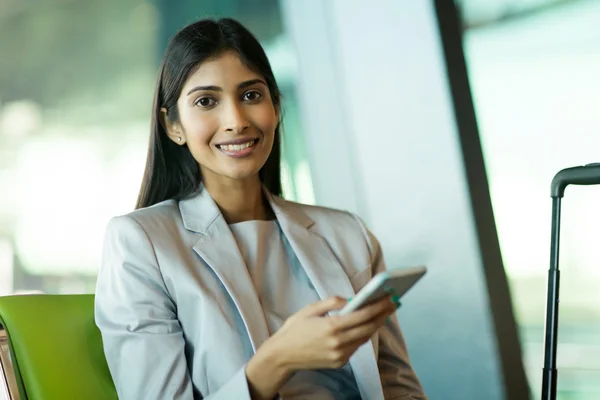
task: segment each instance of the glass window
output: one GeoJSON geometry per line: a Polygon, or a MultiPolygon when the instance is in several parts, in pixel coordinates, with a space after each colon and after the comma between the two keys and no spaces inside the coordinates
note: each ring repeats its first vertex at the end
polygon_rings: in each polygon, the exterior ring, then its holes
{"type": "MultiPolygon", "coordinates": [[[[555,173],[563,168],[599,161],[600,137],[600,23],[600,3],[595,0],[522,2],[531,4],[522,13],[514,12],[508,17],[493,10],[508,2],[463,0],[463,10],[468,9],[464,41],[467,63],[489,180],[492,200],[504,263],[510,282],[515,310],[519,324],[525,365],[534,398],[539,398],[541,389],[547,272],[549,266],[551,209],[550,182],[555,173]]],[[[574,187],[567,188],[563,204],[561,252],[561,291],[558,357],[558,387],[560,399],[585,399],[600,398],[600,297],[596,292],[600,284],[600,249],[597,244],[600,231],[600,187],[574,187]]]]}

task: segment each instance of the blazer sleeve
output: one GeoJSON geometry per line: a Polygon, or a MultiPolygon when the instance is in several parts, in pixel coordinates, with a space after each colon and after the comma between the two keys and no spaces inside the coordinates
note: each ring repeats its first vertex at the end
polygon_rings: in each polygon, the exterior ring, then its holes
{"type": "MultiPolygon", "coordinates": [[[[95,320],[102,334],[105,356],[120,400],[148,399],[164,399],[190,400],[202,397],[193,387],[186,360],[183,332],[177,317],[176,305],[167,291],[152,243],[141,225],[132,216],[124,216],[111,219],[106,232],[102,262],[97,281],[95,301],[95,320]]],[[[204,398],[213,400],[238,399],[250,399],[245,373],[242,368],[218,391],[204,398]]]]}
{"type": "MultiPolygon", "coordinates": [[[[396,314],[393,314],[379,331],[378,366],[385,399],[412,400],[426,400],[427,398],[417,376],[411,365],[406,344],[396,314]]],[[[359,217],[355,216],[365,236],[370,254],[373,275],[386,270],[386,268],[380,244],[376,238],[359,217]]]]}

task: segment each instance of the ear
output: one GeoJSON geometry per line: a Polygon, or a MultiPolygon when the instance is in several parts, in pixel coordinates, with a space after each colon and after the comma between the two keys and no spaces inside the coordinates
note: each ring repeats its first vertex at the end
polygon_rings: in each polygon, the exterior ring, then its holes
{"type": "Polygon", "coordinates": [[[179,123],[170,121],[169,117],[168,117],[166,108],[162,107],[160,111],[159,119],[161,124],[167,133],[167,136],[175,143],[179,145],[185,144],[186,140],[185,136],[181,127],[179,123]]]}

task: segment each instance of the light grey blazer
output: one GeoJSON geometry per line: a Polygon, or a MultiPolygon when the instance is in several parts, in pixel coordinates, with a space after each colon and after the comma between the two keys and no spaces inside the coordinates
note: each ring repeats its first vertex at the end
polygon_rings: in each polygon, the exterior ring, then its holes
{"type": "MultiPolygon", "coordinates": [[[[201,189],[198,194],[179,202],[171,200],[112,219],[107,227],[102,264],[97,280],[95,311],[96,322],[101,331],[108,365],[121,400],[180,399],[250,400],[244,369],[253,352],[269,337],[266,320],[250,277],[229,227],[209,193],[201,189]],[[244,349],[242,335],[249,339],[253,349],[244,349]]],[[[278,222],[321,299],[336,295],[346,298],[353,296],[376,273],[385,269],[380,246],[358,217],[346,212],[289,202],[275,196],[267,195],[278,222]]],[[[410,364],[405,343],[394,316],[368,343],[357,350],[350,361],[363,400],[394,399],[425,399],[421,386],[410,364]]]]}

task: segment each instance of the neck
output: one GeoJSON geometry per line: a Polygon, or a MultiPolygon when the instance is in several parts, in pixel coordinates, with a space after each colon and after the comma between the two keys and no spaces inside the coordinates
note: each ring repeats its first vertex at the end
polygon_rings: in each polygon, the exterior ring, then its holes
{"type": "Polygon", "coordinates": [[[256,175],[256,179],[248,180],[234,180],[227,182],[204,182],[204,186],[216,203],[228,224],[252,220],[267,220],[272,219],[273,214],[264,196],[261,183],[256,175]]]}

